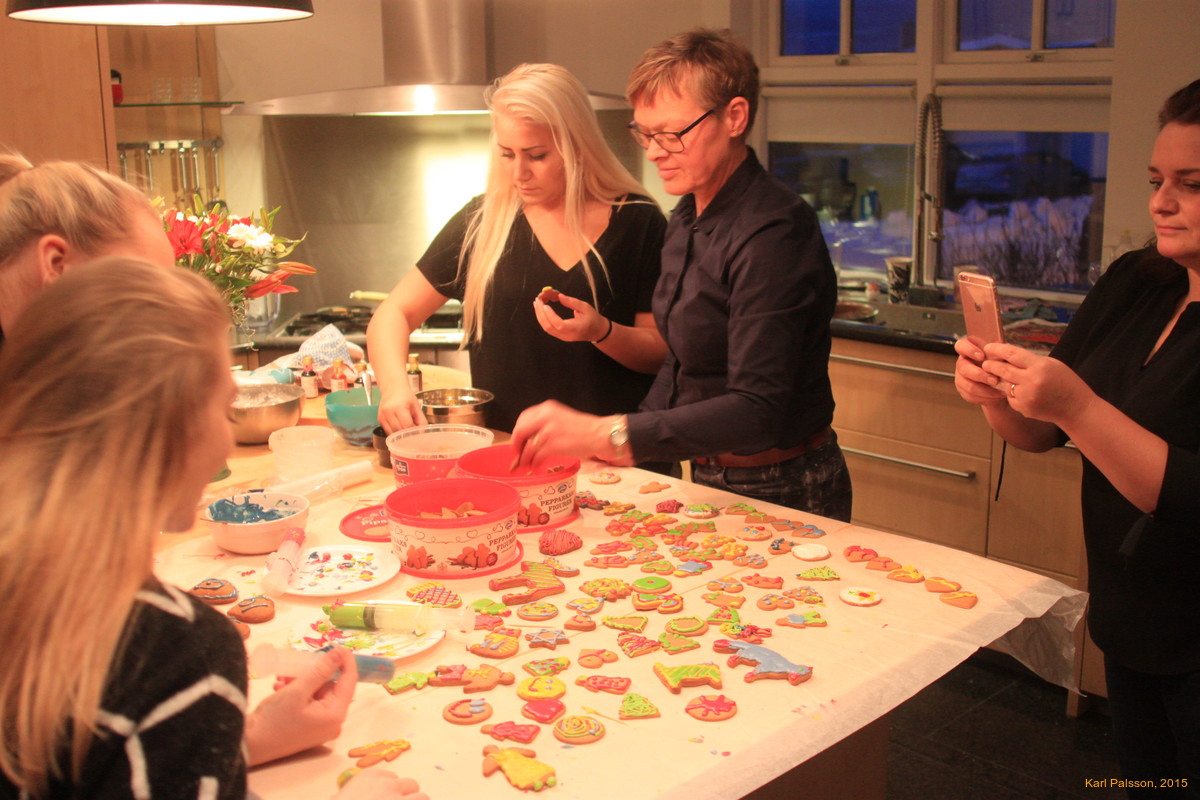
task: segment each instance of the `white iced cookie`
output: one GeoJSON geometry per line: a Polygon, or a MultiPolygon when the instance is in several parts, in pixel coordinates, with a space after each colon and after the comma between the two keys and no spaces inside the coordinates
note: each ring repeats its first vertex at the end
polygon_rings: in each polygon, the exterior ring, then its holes
{"type": "Polygon", "coordinates": [[[796,558],[803,561],[818,561],[826,559],[830,557],[830,550],[824,545],[816,543],[803,543],[793,546],[790,552],[796,558]]]}
{"type": "Polygon", "coordinates": [[[850,587],[843,590],[839,593],[839,597],[842,601],[854,606],[872,606],[878,604],[883,600],[882,595],[878,592],[859,587],[850,587]]]}

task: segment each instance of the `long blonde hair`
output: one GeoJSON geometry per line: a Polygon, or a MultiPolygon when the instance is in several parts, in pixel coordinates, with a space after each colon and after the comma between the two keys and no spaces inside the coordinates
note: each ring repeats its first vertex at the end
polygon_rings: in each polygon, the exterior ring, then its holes
{"type": "Polygon", "coordinates": [[[228,361],[220,345],[229,322],[228,311],[211,285],[193,273],[130,259],[107,259],[74,268],[35,298],[0,353],[0,509],[0,594],[10,606],[0,617],[0,639],[6,650],[0,662],[0,766],[11,781],[37,798],[52,779],[79,778],[93,735],[110,665],[117,663],[136,594],[151,576],[153,542],[162,523],[184,498],[183,473],[189,446],[200,434],[197,421],[228,361]]]}
{"type": "MultiPolygon", "coordinates": [[[[492,115],[502,114],[548,126],[565,168],[565,221],[569,232],[579,243],[579,252],[594,304],[597,300],[597,281],[589,254],[593,255],[601,273],[608,280],[606,265],[582,229],[587,202],[612,203],[626,194],[646,194],[644,189],[614,155],[605,142],[585,88],[565,67],[549,64],[521,64],[490,86],[485,98],[492,115]]],[[[517,189],[504,177],[493,124],[486,191],[482,203],[470,219],[459,262],[460,273],[466,269],[463,307],[467,341],[482,339],[485,301],[498,263],[507,246],[512,225],[522,205],[517,189]]]]}
{"type": "Polygon", "coordinates": [[[154,213],[149,201],[138,189],[113,175],[81,162],[50,161],[35,167],[23,157],[11,153],[0,153],[0,271],[26,246],[37,237],[51,233],[58,234],[83,253],[97,253],[103,245],[124,238],[128,228],[128,220],[135,209],[144,208],[147,212],[154,213]]]}

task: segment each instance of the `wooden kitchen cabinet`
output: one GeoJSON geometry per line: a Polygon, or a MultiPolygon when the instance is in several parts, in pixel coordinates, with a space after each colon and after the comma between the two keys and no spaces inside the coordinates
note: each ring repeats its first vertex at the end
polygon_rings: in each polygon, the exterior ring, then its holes
{"type": "Polygon", "coordinates": [[[81,160],[102,168],[112,168],[116,158],[106,30],[95,26],[62,25],[13,20],[0,13],[0,142],[0,146],[14,149],[36,164],[51,160],[81,160]]]}
{"type": "Polygon", "coordinates": [[[953,356],[845,339],[834,338],[829,370],[836,404],[834,424],[847,459],[854,488],[854,522],[985,555],[987,543],[988,490],[991,472],[991,431],[978,410],[962,402],[953,386],[953,356]]]}
{"type": "Polygon", "coordinates": [[[1081,463],[1078,451],[1070,447],[1056,448],[1046,453],[1029,453],[1010,446],[1005,449],[1001,437],[994,436],[992,499],[989,515],[987,555],[1047,575],[1075,587],[1080,586],[1083,543],[1082,520],[1079,498],[1081,475],[1081,463]],[[994,499],[997,482],[1000,488],[999,499],[994,499]],[[1000,468],[1001,458],[1004,464],[1002,478],[1000,468]]]}

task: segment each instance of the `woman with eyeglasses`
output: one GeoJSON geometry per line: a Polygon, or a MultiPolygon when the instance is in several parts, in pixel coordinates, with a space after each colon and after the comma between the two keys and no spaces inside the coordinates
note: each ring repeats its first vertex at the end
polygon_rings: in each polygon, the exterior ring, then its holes
{"type": "Polygon", "coordinates": [[[596,417],[549,402],[525,412],[512,433],[526,464],[549,452],[597,457],[617,464],[692,459],[693,481],[840,520],[850,518],[851,486],[844,460],[830,426],[834,405],[827,370],[831,339],[830,323],[836,300],[836,277],[814,212],[800,197],[767,174],[745,141],[758,104],[758,69],[751,54],[725,31],[695,30],[678,35],[648,50],[633,72],[626,93],[635,110],[631,131],[656,166],[667,192],[682,197],[671,217],[662,256],[662,273],[654,298],[654,316],[670,351],[651,390],[635,414],[596,417]]]}
{"type": "Polygon", "coordinates": [[[486,408],[487,426],[510,431],[521,410],[552,397],[597,415],[633,411],[648,389],[665,351],[650,311],[666,220],[605,143],[584,86],[564,68],[548,64],[524,64],[497,81],[486,97],[493,118],[487,189],[454,216],[374,315],[368,331],[368,349],[382,390],[381,423],[388,431],[424,424],[420,406],[409,387],[405,370],[410,334],[450,297],[462,300],[473,385],[496,395],[486,408]],[[558,290],[537,300],[545,286],[558,290]]]}

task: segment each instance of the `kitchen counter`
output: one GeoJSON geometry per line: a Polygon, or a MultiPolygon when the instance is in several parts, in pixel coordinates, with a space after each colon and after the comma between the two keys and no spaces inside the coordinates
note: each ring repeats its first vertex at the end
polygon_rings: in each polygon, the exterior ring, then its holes
{"type": "Polygon", "coordinates": [[[831,324],[832,335],[836,337],[944,354],[954,355],[954,339],[943,335],[920,333],[892,328],[870,322],[834,319],[831,324]]]}
{"type": "MultiPolygon", "coordinates": [[[[485,779],[480,769],[484,745],[529,747],[558,773],[554,797],[588,800],[667,798],[713,800],[740,797],[767,783],[772,796],[883,797],[887,713],[986,644],[1026,621],[1050,612],[1078,617],[1084,596],[1051,579],[953,549],[755,502],[768,515],[818,526],[834,556],[816,564],[803,563],[787,553],[769,553],[766,541],[744,543],[766,559],[761,567],[715,561],[710,572],[669,579],[686,604],[683,614],[706,617],[716,609],[703,598],[714,578],[743,578],[759,572],[784,578],[784,590],[802,586],[795,573],[813,566],[831,566],[843,580],[810,584],[825,597],[823,606],[799,604],[793,611],[818,611],[829,625],[801,630],[777,625],[787,611],[760,611],[756,602],[769,591],[748,586],[736,594],[743,619],[775,631],[763,644],[793,662],[813,667],[813,678],[795,686],[784,680],[748,681],[749,666],[732,664],[712,646],[729,635],[713,629],[698,638],[701,648],[679,655],[624,656],[596,671],[576,665],[582,648],[618,650],[617,632],[600,625],[594,632],[569,632],[569,641],[552,651],[527,647],[508,659],[481,659],[463,649],[484,635],[451,633],[433,647],[403,660],[401,672],[429,672],[439,665],[495,666],[521,680],[528,676],[522,665],[534,659],[565,655],[572,663],[564,675],[568,713],[600,718],[608,736],[595,744],[563,746],[546,729],[529,745],[493,741],[475,726],[454,726],[442,721],[442,708],[465,697],[459,687],[427,687],[392,696],[376,685],[360,684],[341,736],[327,746],[251,771],[250,788],[264,797],[327,798],[338,774],[354,764],[349,749],[381,740],[404,739],[412,748],[387,767],[415,778],[430,797],[516,797],[500,774],[485,779]],[[930,574],[951,577],[979,595],[979,604],[970,611],[949,606],[919,585],[900,583],[841,556],[848,545],[869,547],[930,574]],[[659,718],[619,720],[620,696],[588,692],[574,681],[594,675],[631,678],[631,690],[649,699],[662,712],[659,718]],[[669,692],[652,672],[656,661],[669,665],[717,664],[724,684],[669,692]],[[723,695],[738,703],[737,716],[724,722],[698,721],[684,714],[684,705],[699,695],[723,695]],[[884,601],[872,607],[851,607],[836,597],[848,585],[879,592],[884,601]],[[835,767],[827,759],[833,753],[854,753],[835,767]]],[[[207,577],[227,577],[249,596],[261,579],[264,557],[224,554],[199,530],[157,553],[156,571],[164,580],[187,587],[207,577]]],[[[584,463],[577,487],[649,510],[665,498],[724,507],[743,498],[674,479],[666,491],[642,495],[638,487],[660,476],[630,468],[614,468],[619,484],[599,487],[586,479],[600,465],[584,463]]],[[[339,521],[350,511],[381,502],[394,487],[392,474],[377,466],[372,480],[313,506],[307,526],[308,545],[359,546],[339,532],[339,521]]],[[[546,598],[558,607],[581,596],[582,581],[602,577],[633,581],[646,575],[635,568],[606,569],[585,565],[590,548],[621,541],[605,530],[612,517],[587,509],[565,526],[584,539],[584,548],[561,558],[584,569],[578,578],[566,578],[567,592],[546,598]]],[[[248,646],[268,643],[285,647],[331,599],[288,594],[279,599],[276,620],[253,627],[248,646]]],[[[246,484],[269,473],[273,457],[265,447],[236,449],[229,484],[246,484]]],[[[512,685],[479,695],[496,709],[491,722],[528,723],[512,685]]],[[[397,598],[428,579],[403,573],[353,595],[353,600],[397,598]]],[[[482,576],[442,581],[467,602],[499,596],[482,576]]],[[[713,520],[718,533],[734,537],[747,524],[741,515],[723,514],[713,520]]],[[[250,685],[251,707],[272,692],[270,676],[255,676],[250,685]]],[[[523,632],[561,627],[571,612],[543,624],[506,618],[523,632]]],[[[525,560],[540,560],[537,533],[521,535],[525,560]]],[[[645,636],[657,637],[668,617],[649,610],[645,636]]],[[[630,599],[609,603],[600,616],[630,614],[630,599]]],[[[320,404],[308,403],[304,424],[322,424],[320,404]]],[[[371,456],[370,450],[344,447],[338,461],[371,456]]]]}

